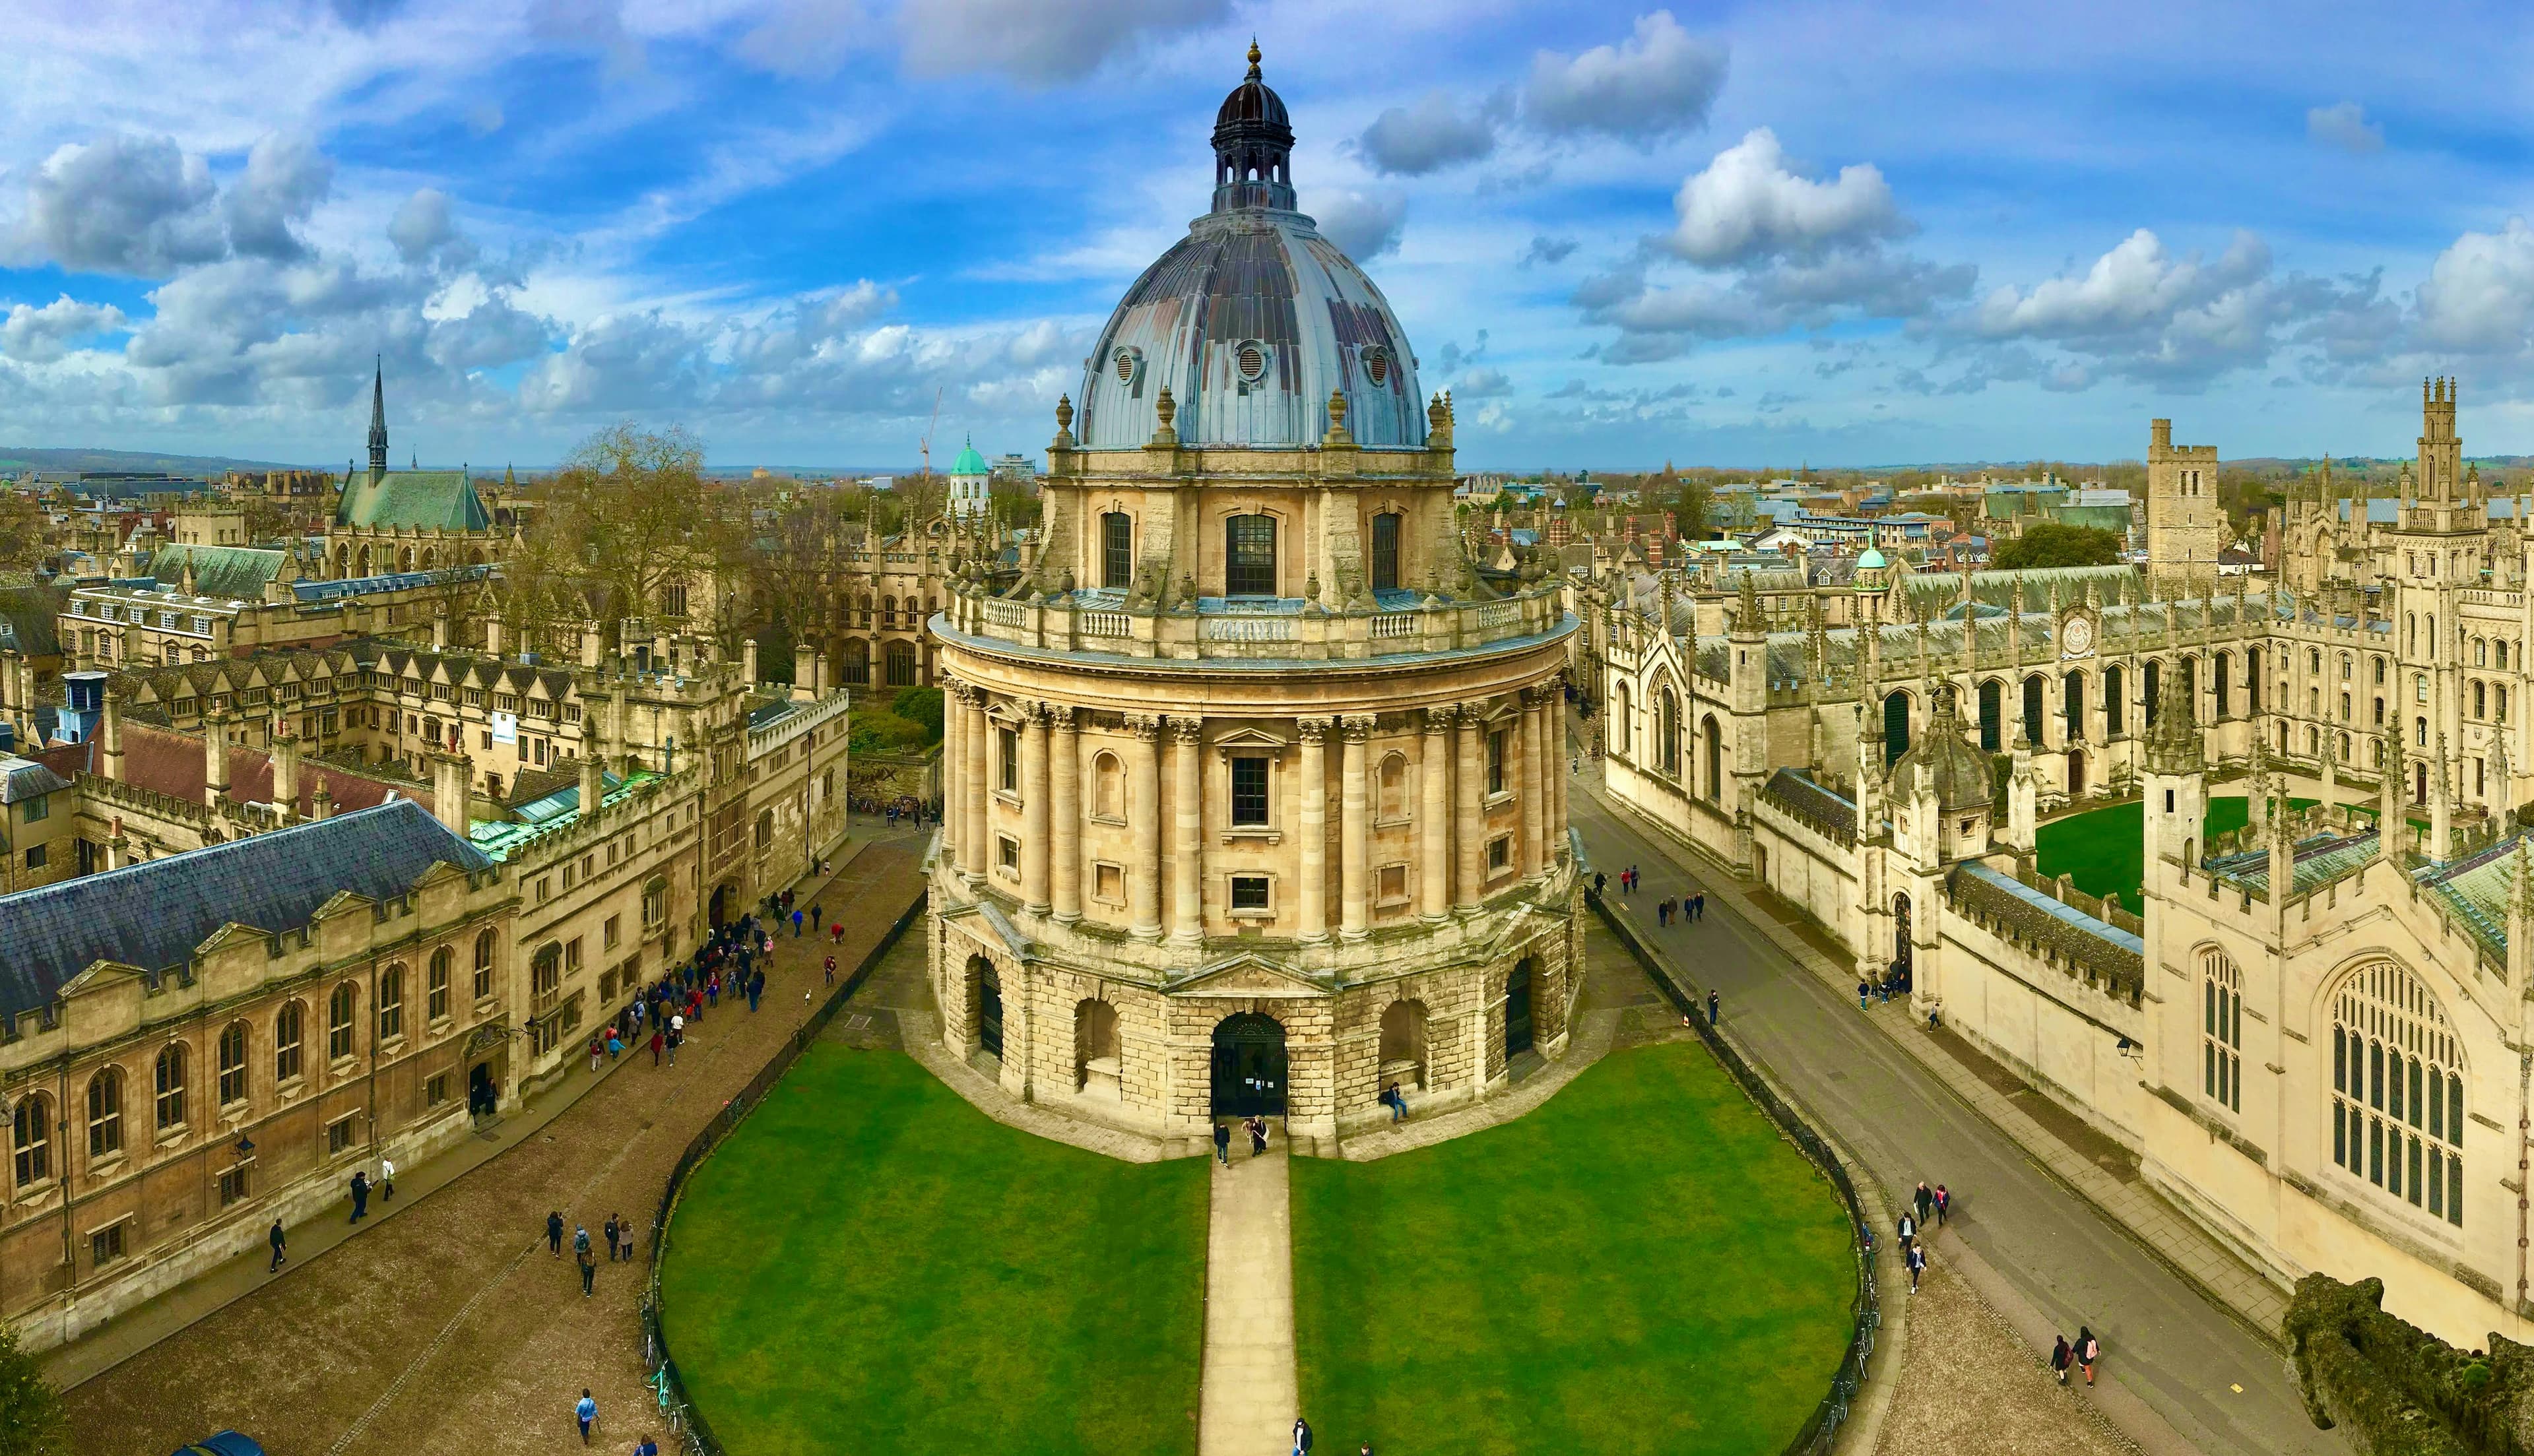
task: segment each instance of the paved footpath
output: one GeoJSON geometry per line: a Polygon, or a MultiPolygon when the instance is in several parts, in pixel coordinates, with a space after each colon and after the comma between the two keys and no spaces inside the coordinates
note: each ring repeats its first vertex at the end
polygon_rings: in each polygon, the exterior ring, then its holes
{"type": "Polygon", "coordinates": [[[1210,1194],[1205,1345],[1198,1456],[1287,1456],[1299,1404],[1295,1340],[1289,1164],[1281,1131],[1272,1131],[1268,1153],[1250,1157],[1245,1136],[1236,1126],[1231,1166],[1213,1161],[1210,1194]]]}
{"type": "MultiPolygon", "coordinates": [[[[549,1452],[577,1442],[571,1403],[589,1386],[602,1411],[595,1444],[622,1451],[659,1425],[643,1383],[638,1308],[643,1262],[606,1262],[598,1229],[612,1212],[643,1228],[682,1147],[799,1027],[811,1006],[799,993],[819,990],[823,944],[779,936],[767,997],[757,1014],[727,1003],[694,1025],[679,1067],[653,1070],[645,1058],[608,1075],[528,1137],[408,1206],[401,1169],[397,1214],[290,1266],[253,1291],[66,1393],[75,1453],[105,1456],[163,1451],[226,1427],[251,1432],[278,1456],[364,1456],[549,1452]],[[550,1208],[589,1228],[602,1252],[594,1297],[582,1298],[572,1260],[548,1254],[540,1228],[550,1208]]],[[[800,895],[845,910],[840,969],[857,963],[922,890],[917,833],[882,834],[825,884],[804,884],[800,895]]]]}
{"type": "Polygon", "coordinates": [[[1599,798],[1597,769],[1588,763],[1570,802],[1592,865],[1611,877],[1610,903],[1636,920],[1682,979],[1721,992],[1724,1027],[1814,1119],[1856,1154],[1896,1207],[1919,1180],[1949,1185],[1958,1208],[1950,1235],[1970,1247],[2041,1326],[2070,1331],[2088,1323],[2106,1347],[2101,1375],[2137,1400],[2105,1411],[2151,1451],[2186,1445],[2209,1453],[2346,1453],[2339,1433],[2317,1430],[2305,1415],[2277,1352],[2141,1241],[2155,1238],[2159,1251],[2217,1283],[2251,1278],[2177,1221],[2169,1227],[2151,1220],[2171,1216],[2145,1190],[2050,1132],[2066,1115],[2033,1096],[2003,1093],[1893,1010],[1860,1015],[1851,993],[1804,966],[1800,957],[1820,958],[1717,866],[1599,798]],[[1653,907],[1663,896],[1706,891],[1710,913],[1697,925],[1653,929],[1653,907]],[[2071,1189],[2074,1184],[2141,1222],[2134,1236],[2071,1189]],[[1644,886],[1633,898],[1616,894],[1617,871],[1635,863],[1644,886]]]}

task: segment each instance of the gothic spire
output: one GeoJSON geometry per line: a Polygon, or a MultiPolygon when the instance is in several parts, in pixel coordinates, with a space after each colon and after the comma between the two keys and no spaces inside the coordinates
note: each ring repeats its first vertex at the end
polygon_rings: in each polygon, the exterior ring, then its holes
{"type": "Polygon", "coordinates": [[[383,358],[375,364],[373,405],[373,415],[368,437],[370,467],[374,482],[387,473],[389,440],[384,409],[383,358]]]}

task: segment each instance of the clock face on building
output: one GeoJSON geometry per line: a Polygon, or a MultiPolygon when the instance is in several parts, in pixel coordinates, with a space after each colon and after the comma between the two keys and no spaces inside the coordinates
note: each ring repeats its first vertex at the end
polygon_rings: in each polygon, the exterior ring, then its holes
{"type": "Polygon", "coordinates": [[[2062,632],[2063,655],[2071,658],[2088,655],[2093,645],[2093,630],[2090,620],[2082,616],[2072,616],[2064,622],[2062,632]]]}

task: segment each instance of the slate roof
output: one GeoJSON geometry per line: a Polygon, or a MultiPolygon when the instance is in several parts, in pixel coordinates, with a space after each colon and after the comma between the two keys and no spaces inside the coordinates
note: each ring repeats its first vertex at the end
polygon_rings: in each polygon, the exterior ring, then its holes
{"type": "Polygon", "coordinates": [[[67,604],[67,592],[50,587],[31,585],[0,588],[0,649],[14,650],[28,657],[52,657],[61,653],[56,619],[67,604]]]}
{"type": "Polygon", "coordinates": [[[0,803],[14,804],[30,798],[39,797],[70,786],[70,782],[52,768],[42,762],[10,755],[0,755],[0,803]]]}
{"type": "Polygon", "coordinates": [[[1858,821],[1855,803],[1813,781],[1795,769],[1780,767],[1761,790],[1761,797],[1840,844],[1852,844],[1855,841],[1858,821]]]}
{"type": "Polygon", "coordinates": [[[189,558],[196,576],[196,596],[251,601],[260,599],[267,584],[276,576],[286,556],[283,551],[258,548],[174,545],[161,546],[151,559],[151,575],[164,590],[179,590],[189,558]]]}
{"type": "Polygon", "coordinates": [[[2136,1006],[2143,989],[2143,938],[2113,926],[1978,862],[1964,860],[1948,874],[1948,897],[1968,909],[2009,925],[2021,938],[2054,952],[2090,981],[2136,1006]]]}
{"type": "Polygon", "coordinates": [[[202,943],[232,921],[273,934],[300,926],[339,891],[383,901],[404,893],[437,862],[475,872],[491,867],[489,858],[452,835],[418,804],[403,801],[252,837],[0,898],[0,1015],[16,1017],[49,1003],[62,985],[100,960],[130,964],[156,972],[182,966],[202,943]]]}
{"type": "Polygon", "coordinates": [[[492,521],[466,471],[387,471],[375,477],[367,472],[357,472],[346,482],[333,522],[339,526],[387,529],[398,528],[490,531],[492,521]]]}

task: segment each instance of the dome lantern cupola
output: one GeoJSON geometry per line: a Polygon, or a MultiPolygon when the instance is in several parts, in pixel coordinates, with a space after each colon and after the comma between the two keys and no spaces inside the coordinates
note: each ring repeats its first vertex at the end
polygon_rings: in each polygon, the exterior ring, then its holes
{"type": "Polygon", "coordinates": [[[1222,102],[1213,135],[1218,176],[1211,209],[1217,214],[1255,207],[1291,211],[1297,206],[1289,169],[1294,139],[1285,103],[1261,79],[1261,52],[1253,37],[1247,53],[1248,67],[1245,79],[1222,102]]]}

